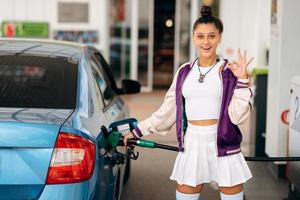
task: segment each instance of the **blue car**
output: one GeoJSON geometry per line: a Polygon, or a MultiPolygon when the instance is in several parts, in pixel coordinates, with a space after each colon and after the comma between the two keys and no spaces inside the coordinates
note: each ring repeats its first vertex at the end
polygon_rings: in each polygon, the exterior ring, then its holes
{"type": "MultiPolygon", "coordinates": [[[[129,159],[114,157],[106,148],[102,128],[107,127],[112,123],[128,117],[129,112],[120,95],[140,92],[140,85],[137,81],[122,80],[122,87],[118,88],[110,68],[98,50],[92,47],[65,42],[33,40],[0,39],[0,199],[75,200],[120,200],[123,183],[129,178],[129,159]]],[[[127,151],[125,147],[121,147],[117,150],[126,156],[127,151]]]]}

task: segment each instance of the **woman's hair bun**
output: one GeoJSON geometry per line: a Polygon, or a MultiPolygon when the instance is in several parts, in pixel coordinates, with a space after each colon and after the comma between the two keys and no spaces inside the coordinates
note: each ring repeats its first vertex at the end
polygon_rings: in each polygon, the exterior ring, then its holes
{"type": "Polygon", "coordinates": [[[205,5],[201,7],[201,16],[204,17],[208,17],[212,16],[212,8],[209,6],[205,6],[205,5]]]}

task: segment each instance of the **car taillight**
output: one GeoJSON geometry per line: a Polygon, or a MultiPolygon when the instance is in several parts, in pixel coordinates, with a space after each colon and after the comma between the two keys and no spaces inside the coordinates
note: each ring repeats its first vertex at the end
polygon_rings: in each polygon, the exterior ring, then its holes
{"type": "Polygon", "coordinates": [[[60,132],[54,148],[54,151],[52,156],[47,178],[46,180],[46,184],[55,184],[72,183],[84,181],[90,178],[93,173],[94,168],[95,156],[95,144],[91,141],[80,136],[68,133],[60,132]]]}

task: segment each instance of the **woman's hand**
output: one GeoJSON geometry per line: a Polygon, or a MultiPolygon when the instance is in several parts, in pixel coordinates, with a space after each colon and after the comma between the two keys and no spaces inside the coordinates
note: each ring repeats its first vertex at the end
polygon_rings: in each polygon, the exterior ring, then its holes
{"type": "Polygon", "coordinates": [[[135,137],[132,132],[129,132],[129,133],[125,135],[123,141],[126,148],[127,144],[128,139],[132,139],[135,138],[135,137]]]}
{"type": "Polygon", "coordinates": [[[241,54],[240,47],[238,50],[238,60],[233,60],[233,61],[229,63],[229,68],[238,79],[247,79],[248,77],[247,66],[251,63],[254,58],[255,57],[253,57],[247,61],[247,50],[244,51],[243,55],[241,54]]]}

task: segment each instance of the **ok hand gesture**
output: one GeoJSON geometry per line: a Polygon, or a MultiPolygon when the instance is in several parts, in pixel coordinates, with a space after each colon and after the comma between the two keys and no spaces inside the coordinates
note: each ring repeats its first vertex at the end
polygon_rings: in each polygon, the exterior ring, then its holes
{"type": "Polygon", "coordinates": [[[239,47],[238,52],[238,60],[233,60],[233,61],[229,63],[229,68],[238,79],[244,79],[248,78],[247,67],[252,61],[255,58],[253,57],[247,61],[247,51],[245,50],[242,56],[241,52],[239,47]]]}

